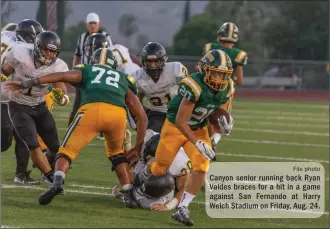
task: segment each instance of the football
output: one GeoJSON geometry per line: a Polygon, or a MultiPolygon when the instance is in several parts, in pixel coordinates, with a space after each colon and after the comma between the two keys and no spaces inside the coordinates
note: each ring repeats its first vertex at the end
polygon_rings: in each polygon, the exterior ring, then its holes
{"type": "Polygon", "coordinates": [[[220,108],[218,108],[212,112],[209,116],[208,119],[209,121],[212,125],[215,132],[219,133],[220,131],[218,123],[218,118],[222,117],[220,116],[225,116],[226,120],[228,121],[230,118],[230,113],[224,109],[220,108]]]}

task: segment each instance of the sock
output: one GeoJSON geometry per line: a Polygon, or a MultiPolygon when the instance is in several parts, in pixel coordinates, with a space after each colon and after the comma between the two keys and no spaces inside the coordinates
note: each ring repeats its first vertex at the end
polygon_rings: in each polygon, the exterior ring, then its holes
{"type": "Polygon", "coordinates": [[[132,184],[126,184],[122,186],[122,189],[126,191],[127,190],[131,189],[133,186],[132,184]]]}
{"type": "Polygon", "coordinates": [[[56,171],[54,174],[54,179],[52,185],[53,188],[63,188],[64,181],[65,175],[65,173],[61,171],[56,171]]]}
{"type": "Polygon", "coordinates": [[[184,193],[180,202],[178,206],[179,207],[188,207],[191,201],[194,199],[195,195],[193,195],[185,191],[184,192],[184,193]]]}

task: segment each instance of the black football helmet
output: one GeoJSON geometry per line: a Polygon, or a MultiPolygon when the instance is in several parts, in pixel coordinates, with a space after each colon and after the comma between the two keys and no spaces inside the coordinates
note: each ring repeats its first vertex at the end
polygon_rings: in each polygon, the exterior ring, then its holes
{"type": "Polygon", "coordinates": [[[230,22],[226,22],[219,28],[218,33],[218,40],[220,41],[224,41],[234,43],[234,44],[238,42],[239,38],[239,32],[238,28],[234,23],[230,22]]]}
{"type": "Polygon", "coordinates": [[[40,33],[39,33],[36,38],[34,44],[34,49],[33,53],[35,58],[35,60],[39,61],[41,64],[49,66],[55,62],[60,52],[61,48],[61,42],[59,37],[56,33],[49,31],[44,31],[40,33]]]}
{"type": "Polygon", "coordinates": [[[89,63],[93,54],[97,49],[104,48],[109,48],[109,44],[106,38],[107,37],[100,33],[94,33],[90,35],[89,35],[86,40],[84,44],[84,52],[87,57],[88,61],[89,63]]]}
{"type": "Polygon", "coordinates": [[[15,23],[9,23],[3,27],[1,31],[15,31],[15,30],[17,26],[17,24],[15,23]]]}
{"type": "Polygon", "coordinates": [[[142,185],[141,188],[144,193],[148,196],[152,198],[159,198],[163,197],[175,189],[175,182],[174,178],[171,174],[167,173],[161,176],[152,176],[147,179],[142,185]]]}
{"type": "Polygon", "coordinates": [[[160,76],[164,69],[166,61],[168,59],[165,48],[160,44],[156,42],[150,42],[142,49],[141,56],[142,64],[145,71],[153,80],[155,82],[159,81],[160,76]],[[153,60],[154,61],[158,61],[158,63],[154,64],[153,60]]]}
{"type": "Polygon", "coordinates": [[[26,19],[22,21],[18,23],[18,24],[15,31],[16,33],[16,38],[19,42],[20,41],[27,43],[34,43],[34,41],[36,37],[39,33],[43,31],[43,28],[39,22],[30,19],[26,19]]]}

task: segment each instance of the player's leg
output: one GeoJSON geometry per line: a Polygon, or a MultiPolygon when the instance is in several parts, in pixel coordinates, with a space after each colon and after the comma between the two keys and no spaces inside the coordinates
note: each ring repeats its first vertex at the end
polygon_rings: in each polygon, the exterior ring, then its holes
{"type": "Polygon", "coordinates": [[[11,147],[13,139],[13,127],[10,121],[10,119],[8,113],[8,105],[5,103],[1,103],[1,152],[5,152],[6,151],[11,147]]]}
{"type": "Polygon", "coordinates": [[[14,133],[15,143],[16,167],[16,171],[14,181],[15,183],[23,185],[38,185],[41,183],[40,180],[36,180],[31,177],[31,171],[28,171],[28,165],[30,157],[29,151],[24,143],[18,136],[15,131],[14,133]]]}
{"type": "MultiPolygon", "coordinates": [[[[198,191],[200,190],[204,183],[205,178],[205,174],[208,169],[210,161],[205,158],[190,141],[185,143],[183,147],[185,151],[190,159],[192,164],[192,170],[190,174],[187,179],[185,186],[185,190],[178,206],[178,210],[172,216],[172,218],[189,226],[193,225],[193,223],[189,217],[188,207],[191,202],[194,198],[198,191]]],[[[208,127],[204,127],[195,131],[194,132],[197,137],[201,140],[205,142],[211,147],[211,144],[207,128],[208,127]]]]}
{"type": "Polygon", "coordinates": [[[163,125],[165,121],[166,117],[166,113],[158,112],[159,111],[154,111],[150,110],[148,113],[148,122],[147,129],[150,129],[158,133],[160,133],[163,125]]]}
{"type": "Polygon", "coordinates": [[[37,131],[43,143],[44,142],[46,146],[46,148],[44,145],[42,149],[40,146],[40,150],[42,151],[48,148],[47,155],[47,159],[49,163],[52,167],[53,168],[55,157],[59,149],[59,145],[60,145],[55,121],[52,115],[46,106],[44,106],[39,108],[38,115],[35,120],[37,131]]]}
{"type": "Polygon", "coordinates": [[[131,176],[129,168],[127,159],[124,153],[123,145],[124,143],[124,137],[126,126],[126,112],[124,108],[108,104],[100,104],[100,109],[102,109],[102,117],[100,121],[102,122],[100,128],[104,134],[105,138],[105,145],[108,159],[111,161],[113,170],[116,171],[117,176],[120,182],[123,187],[126,185],[131,184],[131,176]]]}
{"type": "Polygon", "coordinates": [[[98,131],[96,124],[99,118],[97,111],[97,105],[93,104],[86,104],[79,109],[74,118],[67,131],[61,144],[60,149],[56,157],[54,177],[54,180],[50,189],[42,194],[39,198],[39,204],[46,205],[50,203],[55,196],[64,192],[64,182],[65,176],[68,170],[70,165],[76,158],[82,149],[91,142],[96,135],[98,131]]]}
{"type": "Polygon", "coordinates": [[[34,118],[38,108],[28,106],[15,103],[11,101],[8,106],[8,110],[10,119],[18,138],[20,138],[24,144],[28,149],[30,153],[31,159],[41,172],[49,177],[51,174],[51,168],[46,158],[40,149],[37,137],[37,131],[35,122],[34,118]]]}
{"type": "Polygon", "coordinates": [[[150,173],[155,176],[160,176],[164,174],[168,169],[172,163],[179,149],[187,140],[177,128],[173,123],[170,123],[166,118],[161,132],[160,139],[155,155],[155,161],[148,165],[146,173],[150,173]]]}

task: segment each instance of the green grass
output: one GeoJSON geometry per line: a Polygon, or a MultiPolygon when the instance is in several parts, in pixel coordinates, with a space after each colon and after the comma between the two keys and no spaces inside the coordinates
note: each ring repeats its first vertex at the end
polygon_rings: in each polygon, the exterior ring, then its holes
{"type": "MultiPolygon", "coordinates": [[[[118,183],[115,173],[111,172],[110,163],[107,158],[101,141],[95,139],[91,145],[85,148],[80,154],[67,175],[65,186],[67,192],[65,196],[56,197],[49,206],[39,206],[38,197],[42,191],[49,187],[45,184],[30,188],[13,186],[15,164],[13,147],[8,151],[2,154],[2,184],[8,185],[2,188],[2,194],[1,225],[16,227],[29,227],[46,228],[51,227],[82,228],[108,228],[112,227],[141,228],[158,227],[156,228],[182,227],[170,219],[171,212],[153,212],[149,210],[124,208],[120,201],[110,196],[111,188],[118,183]]],[[[220,161],[283,162],[300,159],[315,161],[322,160],[328,177],[329,172],[329,154],[328,150],[329,139],[328,104],[320,102],[273,101],[269,100],[261,101],[241,99],[236,99],[233,106],[234,128],[230,137],[224,137],[218,146],[217,151],[225,155],[216,157],[220,161]]],[[[195,222],[196,227],[219,228],[309,228],[329,227],[329,217],[328,213],[319,218],[313,219],[213,219],[207,216],[204,205],[200,203],[204,201],[204,193],[200,192],[195,199],[196,203],[192,204],[190,208],[192,218],[195,222]]],[[[53,110],[61,140],[65,132],[71,107],[58,107],[53,110]]],[[[32,175],[37,178],[40,173],[35,168],[32,175]]],[[[328,202],[329,191],[327,185],[326,194],[326,201],[328,202]]],[[[329,211],[327,203],[325,212],[329,211]]]]}

